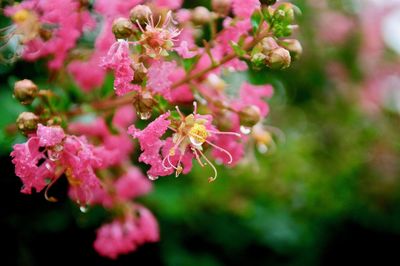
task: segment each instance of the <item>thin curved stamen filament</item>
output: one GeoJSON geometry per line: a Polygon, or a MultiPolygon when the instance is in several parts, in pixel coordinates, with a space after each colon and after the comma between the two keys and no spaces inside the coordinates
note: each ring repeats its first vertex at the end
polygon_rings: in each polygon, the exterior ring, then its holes
{"type": "Polygon", "coordinates": [[[214,144],[207,140],[205,142],[212,146],[213,147],[221,151],[226,154],[229,158],[228,164],[231,164],[233,160],[233,158],[231,154],[231,153],[224,149],[214,144]]]}
{"type": "Polygon", "coordinates": [[[205,160],[212,168],[214,172],[214,177],[209,177],[208,181],[211,182],[216,181],[214,180],[218,177],[217,176],[218,173],[216,168],[200,150],[198,150],[200,154],[205,160]]]}
{"type": "Polygon", "coordinates": [[[204,168],[204,164],[202,163],[200,158],[195,148],[191,148],[194,154],[196,159],[202,168],[203,166],[204,168]]]}
{"type": "Polygon", "coordinates": [[[232,135],[237,137],[241,137],[241,134],[240,134],[236,132],[232,132],[218,131],[207,131],[212,134],[223,135],[232,135]]]}

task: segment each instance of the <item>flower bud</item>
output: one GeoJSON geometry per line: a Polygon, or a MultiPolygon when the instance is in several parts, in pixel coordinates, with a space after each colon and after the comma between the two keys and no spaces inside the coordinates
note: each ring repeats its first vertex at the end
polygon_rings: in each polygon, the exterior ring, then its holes
{"type": "Polygon", "coordinates": [[[261,119],[260,109],[256,106],[252,105],[249,105],[240,110],[238,114],[239,114],[240,124],[243,126],[248,127],[252,127],[258,123],[261,119]]]}
{"type": "Polygon", "coordinates": [[[218,14],[222,16],[224,16],[228,15],[229,11],[230,11],[231,5],[232,0],[212,0],[211,4],[212,6],[212,10],[218,14]]]}
{"type": "Polygon", "coordinates": [[[261,4],[270,6],[271,5],[275,4],[277,1],[278,0],[260,0],[261,4]]]}
{"type": "Polygon", "coordinates": [[[296,60],[298,60],[300,57],[303,51],[301,43],[298,40],[294,39],[284,39],[286,40],[282,40],[281,45],[290,52],[291,57],[296,60]]]}
{"type": "Polygon", "coordinates": [[[146,91],[147,92],[140,93],[136,95],[133,103],[136,110],[136,111],[142,120],[147,120],[151,116],[153,108],[156,103],[156,102],[153,98],[150,92],[146,91]]]}
{"type": "Polygon", "coordinates": [[[281,47],[275,49],[270,52],[267,58],[267,64],[270,68],[275,69],[284,69],[290,66],[291,62],[291,57],[289,51],[281,47]]]}
{"type": "Polygon", "coordinates": [[[274,12],[274,17],[279,21],[285,20],[290,22],[294,20],[294,12],[293,5],[289,3],[283,3],[279,7],[278,6],[274,12]]]}
{"type": "Polygon", "coordinates": [[[266,59],[266,55],[265,55],[262,53],[255,53],[255,54],[251,56],[251,62],[255,64],[256,66],[260,66],[260,65],[264,64],[264,63],[266,59]]]}
{"type": "Polygon", "coordinates": [[[116,38],[119,39],[123,39],[128,38],[132,35],[133,31],[133,26],[131,22],[128,19],[120,17],[120,18],[115,19],[112,26],[112,31],[116,38]]]}
{"type": "Polygon", "coordinates": [[[279,46],[274,38],[270,37],[265,37],[267,38],[262,39],[261,44],[262,48],[262,52],[265,54],[267,54],[271,51],[277,48],[279,48],[279,46]]]}
{"type": "Polygon", "coordinates": [[[213,74],[208,75],[207,80],[207,84],[210,86],[214,89],[220,92],[224,91],[227,86],[226,82],[221,78],[217,75],[212,73],[213,74]]]}
{"type": "Polygon", "coordinates": [[[152,12],[150,8],[148,6],[144,5],[138,5],[131,9],[129,19],[130,17],[131,22],[135,24],[136,24],[138,20],[139,24],[144,25],[149,19],[151,15],[152,17],[152,12]]]}
{"type": "Polygon", "coordinates": [[[145,78],[147,77],[147,73],[148,71],[146,67],[145,67],[143,63],[135,63],[137,64],[133,64],[134,74],[134,82],[138,84],[142,83],[145,78]]]}
{"type": "Polygon", "coordinates": [[[193,10],[191,20],[192,18],[193,23],[198,25],[202,25],[206,24],[210,22],[212,18],[212,15],[210,11],[206,8],[202,6],[198,6],[193,10]]]}
{"type": "Polygon", "coordinates": [[[17,81],[14,86],[14,96],[20,103],[24,105],[28,105],[31,104],[36,97],[38,93],[38,89],[36,85],[30,80],[26,79],[18,81],[17,81]]]}
{"type": "Polygon", "coordinates": [[[34,133],[36,131],[38,123],[39,123],[39,117],[34,114],[35,113],[29,112],[22,112],[18,117],[16,121],[17,127],[22,133],[26,135],[30,133],[34,133]]]}

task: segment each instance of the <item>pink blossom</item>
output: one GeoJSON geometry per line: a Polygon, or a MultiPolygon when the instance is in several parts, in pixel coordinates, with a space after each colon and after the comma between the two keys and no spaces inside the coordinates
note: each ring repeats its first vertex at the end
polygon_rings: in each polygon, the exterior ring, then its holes
{"type": "Polygon", "coordinates": [[[115,79],[114,84],[114,88],[118,96],[123,95],[133,90],[137,90],[137,86],[130,84],[134,76],[134,72],[131,66],[132,62],[130,56],[129,45],[127,41],[119,40],[112,45],[107,54],[103,59],[102,66],[106,68],[114,70],[115,79]]]}
{"type": "Polygon", "coordinates": [[[145,194],[149,193],[152,187],[152,183],[146,178],[138,168],[134,167],[130,167],[125,175],[121,176],[115,183],[116,194],[119,199],[126,200],[132,199],[145,194]]]}
{"type": "Polygon", "coordinates": [[[269,105],[265,102],[264,98],[270,98],[273,93],[273,89],[271,85],[253,85],[245,82],[241,87],[240,90],[239,100],[232,101],[236,109],[239,110],[249,105],[253,105],[257,106],[260,110],[261,116],[264,117],[268,114],[269,110],[269,105]]]}
{"type": "Polygon", "coordinates": [[[39,142],[39,138],[35,137],[31,137],[26,143],[20,144],[15,144],[11,153],[12,162],[15,166],[15,174],[20,178],[23,183],[23,187],[21,190],[22,193],[30,194],[33,187],[39,193],[47,184],[47,180],[50,180],[54,178],[54,170],[55,166],[53,162],[49,160],[45,157],[44,153],[39,151],[40,146],[39,142]],[[44,163],[39,164],[39,161],[44,159],[44,163]]]}
{"type": "Polygon", "coordinates": [[[170,75],[175,71],[176,65],[175,61],[170,62],[164,61],[154,61],[148,70],[148,80],[147,85],[154,93],[158,93],[162,95],[166,98],[170,98],[170,88],[172,84],[170,79],[170,75]]]}
{"type": "Polygon", "coordinates": [[[258,0],[233,0],[232,7],[233,7],[233,11],[235,15],[244,18],[250,18],[250,17],[256,9],[260,7],[260,1],[258,0]]]}
{"type": "Polygon", "coordinates": [[[26,41],[23,53],[23,57],[27,60],[35,60],[41,57],[52,55],[52,58],[49,62],[49,67],[53,69],[59,69],[63,64],[66,58],[68,51],[74,47],[78,38],[82,33],[85,26],[82,22],[91,22],[87,12],[80,12],[78,2],[71,0],[34,0],[30,1],[26,1],[22,4],[8,10],[7,15],[11,16],[22,8],[26,9],[39,19],[29,23],[45,24],[54,26],[51,32],[51,36],[49,40],[44,40],[34,34],[35,38],[30,37],[26,38],[31,32],[24,30],[24,27],[33,25],[17,25],[19,29],[26,41]]]}
{"type": "Polygon", "coordinates": [[[183,2],[183,0],[154,0],[154,3],[156,6],[163,7],[170,9],[177,9],[181,7],[183,2]]]}
{"type": "Polygon", "coordinates": [[[40,124],[39,123],[37,131],[37,135],[39,139],[39,145],[43,147],[53,146],[59,144],[63,140],[65,136],[64,132],[62,128],[58,126],[52,127],[42,126],[44,125],[40,124]]]}
{"type": "Polygon", "coordinates": [[[180,44],[180,46],[176,47],[175,50],[182,58],[186,59],[191,58],[197,55],[197,53],[193,51],[190,51],[188,45],[187,41],[182,41],[180,44]]]}
{"type": "MultiPolygon", "coordinates": [[[[170,91],[170,96],[169,100],[174,103],[193,102],[194,98],[193,94],[188,84],[184,84],[175,88],[170,91]]],[[[176,68],[174,72],[169,76],[170,81],[174,83],[175,82],[177,82],[182,79],[186,76],[186,72],[183,68],[179,67],[180,68],[176,68]]]]}
{"type": "MultiPolygon", "coordinates": [[[[183,164],[183,168],[182,172],[183,174],[187,174],[191,171],[192,167],[192,161],[194,157],[194,155],[192,151],[188,147],[184,149],[186,150],[176,149],[176,150],[175,154],[173,156],[169,156],[169,159],[170,165],[178,165],[183,164]]],[[[172,147],[176,144],[174,144],[171,137],[166,139],[165,143],[162,149],[162,153],[164,158],[168,156],[172,147]]],[[[172,170],[171,168],[171,174],[172,172],[173,168],[172,170]]]]}
{"type": "Polygon", "coordinates": [[[128,160],[129,156],[133,149],[133,145],[131,139],[125,130],[134,120],[135,116],[131,106],[124,106],[117,109],[113,119],[114,129],[118,131],[118,134],[112,133],[108,128],[104,119],[100,118],[90,123],[70,123],[69,128],[70,132],[77,134],[82,134],[88,137],[98,138],[102,141],[102,145],[95,148],[94,151],[97,157],[101,158],[105,165],[109,166],[118,164],[127,160],[128,160]]]}
{"type": "Polygon", "coordinates": [[[130,215],[121,220],[117,219],[110,223],[104,225],[98,229],[96,238],[94,245],[95,250],[101,255],[115,260],[119,255],[128,253],[135,250],[138,246],[148,242],[155,242],[159,240],[159,231],[157,221],[150,211],[144,207],[139,205],[134,205],[137,207],[138,217],[130,215]]]}
{"type": "Polygon", "coordinates": [[[159,176],[163,176],[169,174],[167,170],[162,167],[162,159],[160,154],[160,150],[164,143],[160,138],[167,130],[170,123],[168,119],[170,112],[161,115],[152,122],[143,130],[139,130],[133,125],[128,128],[128,133],[139,140],[140,145],[142,152],[138,160],[147,164],[151,165],[151,169],[146,173],[154,178],[159,176]]]}
{"type": "Polygon", "coordinates": [[[137,205],[140,217],[139,218],[139,226],[141,235],[141,239],[140,243],[151,242],[155,242],[159,241],[159,229],[157,221],[153,214],[146,208],[140,205],[137,205]]]}
{"type": "Polygon", "coordinates": [[[78,61],[78,60],[71,62],[68,66],[68,71],[74,78],[80,88],[86,92],[91,90],[94,88],[99,87],[103,84],[104,78],[104,70],[99,67],[100,63],[100,58],[93,56],[87,61],[78,61]]]}
{"type": "Polygon", "coordinates": [[[114,220],[112,223],[103,225],[98,229],[96,239],[94,243],[94,249],[101,255],[112,259],[116,259],[119,255],[128,253],[135,250],[137,247],[137,243],[134,242],[135,236],[138,232],[134,219],[130,219],[125,221],[114,220]]]}

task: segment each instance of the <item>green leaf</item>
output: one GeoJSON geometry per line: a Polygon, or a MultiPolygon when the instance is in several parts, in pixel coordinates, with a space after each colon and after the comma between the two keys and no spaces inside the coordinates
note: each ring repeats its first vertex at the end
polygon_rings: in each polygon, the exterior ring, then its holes
{"type": "Polygon", "coordinates": [[[252,23],[253,34],[254,34],[258,31],[259,27],[263,20],[259,12],[254,12],[252,16],[251,17],[251,25],[252,23]]]}
{"type": "Polygon", "coordinates": [[[182,60],[183,66],[186,72],[190,71],[196,62],[197,62],[199,58],[197,55],[196,57],[184,59],[182,60]]]}
{"type": "Polygon", "coordinates": [[[246,51],[241,48],[238,44],[232,41],[231,40],[230,44],[234,51],[236,55],[240,56],[238,57],[244,57],[242,56],[246,55],[246,51]]]}

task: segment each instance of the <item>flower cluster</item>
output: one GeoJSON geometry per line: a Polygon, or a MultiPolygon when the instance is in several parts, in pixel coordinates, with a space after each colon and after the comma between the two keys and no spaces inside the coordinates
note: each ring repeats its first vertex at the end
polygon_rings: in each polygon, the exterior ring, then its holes
{"type": "Polygon", "coordinates": [[[156,180],[161,176],[189,174],[195,162],[201,167],[210,166],[209,183],[217,178],[217,164],[233,167],[244,158],[249,147],[255,146],[261,152],[266,152],[273,144],[273,137],[263,122],[269,113],[268,98],[272,97],[273,89],[270,85],[254,85],[242,78],[240,84],[230,81],[245,76],[246,70],[285,69],[301,54],[301,45],[297,40],[289,38],[296,27],[293,23],[296,6],[274,1],[212,0],[212,11],[202,6],[191,9],[182,8],[183,1],[150,0],[120,0],[112,1],[98,0],[91,4],[86,1],[68,0],[28,0],[5,9],[14,24],[8,30],[8,38],[18,37],[22,48],[22,58],[29,60],[50,56],[49,68],[60,74],[58,79],[65,78],[64,72],[86,93],[77,105],[67,89],[62,97],[49,90],[44,90],[28,79],[15,83],[14,96],[21,104],[34,107],[18,116],[17,127],[28,139],[26,143],[16,144],[11,154],[16,171],[23,184],[22,193],[45,191],[45,197],[52,202],[57,199],[49,195],[51,186],[61,178],[67,178],[69,185],[69,195],[85,212],[88,205],[100,205],[109,210],[114,219],[99,229],[94,245],[99,254],[112,258],[131,251],[143,243],[157,241],[159,237],[157,222],[149,210],[131,200],[149,192],[151,188],[150,180],[156,180]],[[132,164],[131,157],[135,150],[133,139],[137,139],[140,147],[139,161],[147,165],[147,178],[132,164]],[[103,93],[104,79],[109,71],[113,76],[113,95],[103,93]],[[79,40],[93,40],[93,49],[81,46],[79,40]],[[95,38],[90,31],[99,32],[95,38]]]}

